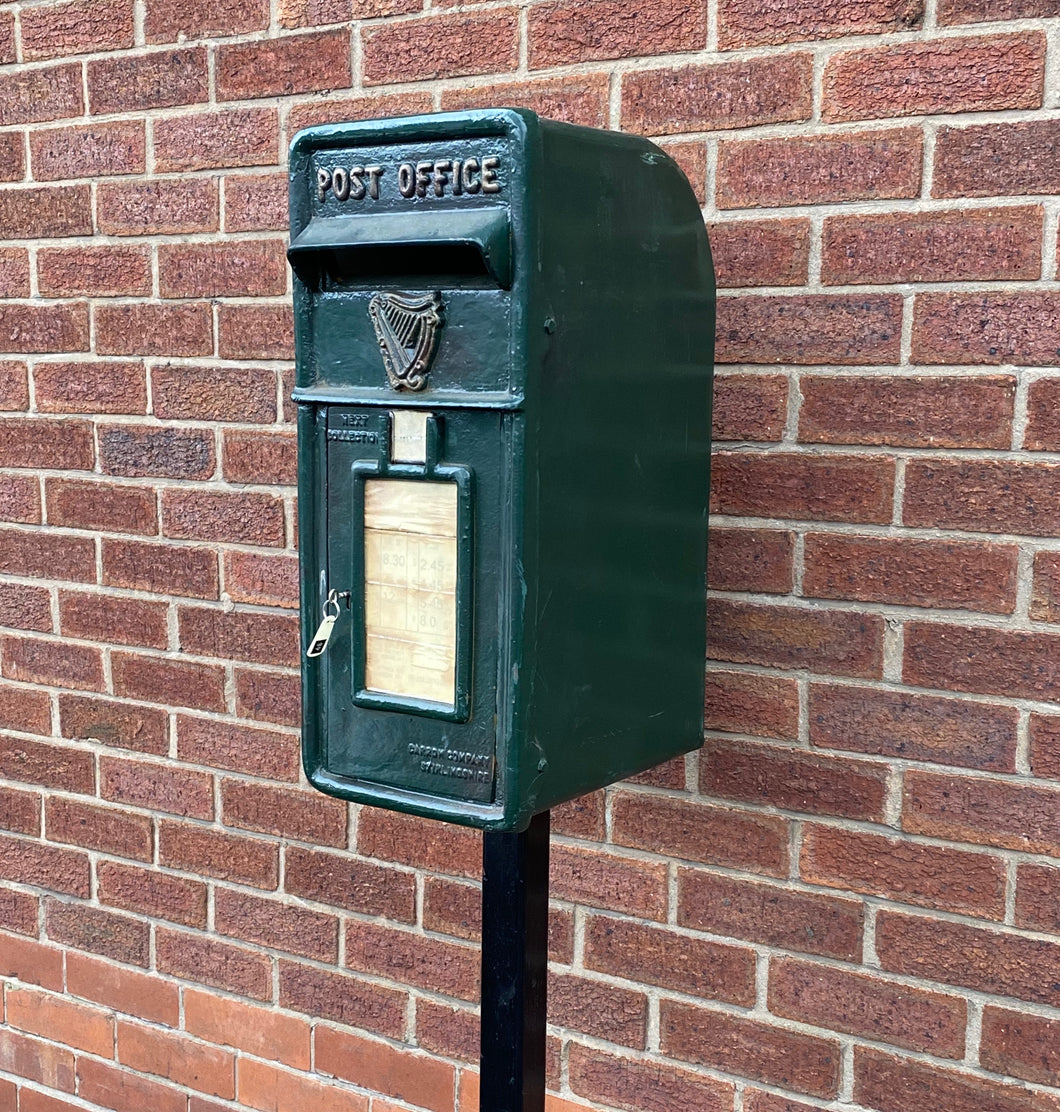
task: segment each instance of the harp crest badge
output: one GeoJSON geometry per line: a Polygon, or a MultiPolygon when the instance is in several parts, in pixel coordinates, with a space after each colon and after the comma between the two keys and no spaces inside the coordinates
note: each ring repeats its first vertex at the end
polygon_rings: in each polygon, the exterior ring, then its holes
{"type": "Polygon", "coordinates": [[[430,365],[436,350],[439,330],[444,322],[441,293],[435,292],[426,295],[376,294],[369,303],[369,310],[389,381],[394,389],[421,390],[426,386],[430,365]]]}

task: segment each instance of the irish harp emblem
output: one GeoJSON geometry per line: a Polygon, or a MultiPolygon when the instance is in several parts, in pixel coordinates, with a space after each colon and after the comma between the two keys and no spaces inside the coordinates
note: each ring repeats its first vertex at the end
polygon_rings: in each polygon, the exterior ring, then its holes
{"type": "Polygon", "coordinates": [[[421,390],[426,386],[430,364],[436,349],[439,329],[443,323],[442,300],[440,293],[435,292],[425,295],[375,294],[368,305],[386,370],[391,386],[396,389],[421,390]]]}

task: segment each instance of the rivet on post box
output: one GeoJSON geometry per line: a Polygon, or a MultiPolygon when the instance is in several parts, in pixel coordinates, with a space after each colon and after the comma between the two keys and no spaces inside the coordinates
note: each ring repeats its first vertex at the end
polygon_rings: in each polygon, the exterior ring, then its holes
{"type": "Polygon", "coordinates": [[[701,210],[683,174],[665,153],[644,139],[545,121],[524,110],[489,110],[314,127],[298,134],[291,147],[291,258],[295,277],[305,771],[313,784],[330,795],[496,831],[521,831],[539,812],[698,747],[702,742],[706,520],[715,284],[701,210]],[[333,617],[323,648],[313,635],[333,617]]]}

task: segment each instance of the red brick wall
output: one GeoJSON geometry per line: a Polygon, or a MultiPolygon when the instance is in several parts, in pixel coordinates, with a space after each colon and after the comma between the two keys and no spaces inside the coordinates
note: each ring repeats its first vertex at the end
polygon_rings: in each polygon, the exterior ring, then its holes
{"type": "Polygon", "coordinates": [[[261,1112],[467,1112],[475,1107],[478,835],[323,799],[299,780],[289,279],[284,258],[284,144],[308,122],[498,103],[655,136],[687,167],[712,227],[720,284],[707,744],[701,753],[557,811],[553,855],[550,1108],[702,1112],[1058,1112],[1060,1100],[1060,302],[1056,265],[1060,184],[1060,25],[1056,0],[466,0],[54,0],[0,4],[0,958],[0,1111],[261,1112]]]}

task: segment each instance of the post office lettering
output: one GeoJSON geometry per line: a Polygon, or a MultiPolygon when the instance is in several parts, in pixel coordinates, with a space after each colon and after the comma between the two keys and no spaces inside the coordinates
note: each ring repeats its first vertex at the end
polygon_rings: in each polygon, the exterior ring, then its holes
{"type": "Polygon", "coordinates": [[[323,205],[331,196],[340,203],[379,200],[388,187],[406,199],[412,199],[474,196],[478,194],[496,194],[502,191],[502,162],[498,156],[488,156],[480,159],[476,157],[407,161],[391,168],[379,165],[321,167],[316,170],[317,200],[323,205]]]}

